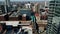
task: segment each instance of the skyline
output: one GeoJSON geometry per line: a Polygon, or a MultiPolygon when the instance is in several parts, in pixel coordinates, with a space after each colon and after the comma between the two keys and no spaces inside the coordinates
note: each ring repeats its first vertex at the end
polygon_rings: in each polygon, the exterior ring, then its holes
{"type": "MultiPolygon", "coordinates": [[[[9,0],[12,1],[51,1],[49,0],[9,0]]],[[[0,0],[1,1],[6,1],[4,0],[0,0]]]]}

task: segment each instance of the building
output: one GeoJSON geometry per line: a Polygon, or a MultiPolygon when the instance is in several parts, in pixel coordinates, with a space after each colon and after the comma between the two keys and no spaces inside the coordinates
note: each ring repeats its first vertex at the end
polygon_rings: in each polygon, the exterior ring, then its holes
{"type": "Polygon", "coordinates": [[[33,12],[39,13],[39,9],[40,5],[39,7],[40,4],[39,3],[35,3],[33,7],[32,5],[32,8],[33,12]]]}
{"type": "Polygon", "coordinates": [[[51,34],[60,34],[59,30],[60,32],[60,17],[53,17],[52,23],[51,27],[52,25],[51,30],[51,34]]]}
{"type": "Polygon", "coordinates": [[[31,8],[31,4],[30,3],[26,3],[28,4],[25,4],[26,9],[27,8],[31,8]]]}
{"type": "MultiPolygon", "coordinates": [[[[60,3],[60,0],[52,0],[49,2],[49,12],[48,12],[49,14],[48,14],[48,25],[47,25],[47,34],[53,34],[53,33],[56,34],[56,33],[54,33],[55,31],[57,32],[55,29],[56,27],[55,28],[53,26],[52,24],[54,24],[53,21],[52,21],[54,17],[60,17],[60,10],[59,9],[60,7],[59,6],[60,6],[59,2],[60,3]],[[55,30],[55,31],[52,31],[52,30],[55,30]],[[54,29],[53,28],[54,28],[54,29]],[[52,33],[53,32],[53,33],[52,33]]],[[[56,18],[57,21],[56,24],[58,23],[58,20],[56,18]]],[[[55,25],[54,25],[55,26],[55,25]]],[[[57,26],[57,25],[56,25],[57,26]]]]}
{"type": "Polygon", "coordinates": [[[10,0],[5,0],[6,5],[9,5],[10,7],[10,0]]]}
{"type": "Polygon", "coordinates": [[[4,14],[5,13],[5,9],[4,5],[0,5],[0,14],[4,14]]]}
{"type": "Polygon", "coordinates": [[[51,33],[54,34],[60,34],[59,31],[60,26],[59,25],[60,21],[60,17],[53,17],[52,23],[52,27],[51,31],[52,29],[51,33]]]}
{"type": "Polygon", "coordinates": [[[10,0],[5,0],[5,11],[6,13],[10,11],[10,0]]]}
{"type": "MultiPolygon", "coordinates": [[[[3,24],[6,28],[5,29],[6,29],[6,32],[5,32],[7,34],[9,33],[9,34],[13,34],[13,33],[21,33],[22,32],[22,30],[25,30],[23,31],[24,34],[34,34],[32,33],[32,25],[30,25],[31,21],[1,21],[0,24],[3,24]],[[20,31],[20,28],[21,28],[21,31],[20,31]],[[16,29],[16,30],[13,30],[13,29],[16,29]],[[24,33],[27,32],[27,33],[24,33]],[[20,23],[21,22],[21,23],[20,23]],[[6,25],[6,26],[5,25],[6,25]],[[12,31],[11,30],[12,30],[12,31]],[[17,31],[18,30],[18,31],[17,31]],[[14,32],[13,32],[14,31],[14,32]],[[16,31],[17,31],[17,32],[16,31]],[[13,33],[12,32],[13,32],[13,33]]],[[[0,27],[1,29],[2,27],[0,27]]],[[[5,30],[4,31],[5,31],[5,30]]],[[[4,32],[3,32],[4,33],[4,32]]]]}

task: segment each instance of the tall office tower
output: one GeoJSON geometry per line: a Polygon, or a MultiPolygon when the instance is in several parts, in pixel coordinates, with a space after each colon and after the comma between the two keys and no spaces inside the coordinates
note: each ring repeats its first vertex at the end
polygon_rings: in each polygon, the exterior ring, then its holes
{"type": "Polygon", "coordinates": [[[33,9],[33,11],[39,13],[39,3],[35,3],[33,9]]]}
{"type": "Polygon", "coordinates": [[[47,6],[47,1],[45,1],[45,6],[47,6]]]}
{"type": "MultiPolygon", "coordinates": [[[[60,0],[52,0],[49,2],[49,12],[48,12],[49,14],[48,14],[48,25],[47,25],[47,34],[53,34],[52,32],[53,32],[53,25],[52,24],[54,24],[54,23],[52,23],[52,21],[54,17],[60,17],[60,0]]],[[[56,30],[54,29],[56,31],[56,30]]],[[[58,21],[58,20],[57,21],[58,21]]],[[[56,23],[57,24],[57,23],[56,23]]],[[[55,28],[56,28],[56,27],[55,28]]],[[[56,33],[55,34],[56,34],[56,33]]]]}
{"type": "Polygon", "coordinates": [[[5,0],[6,5],[10,6],[10,0],[5,0]]]}
{"type": "Polygon", "coordinates": [[[36,5],[35,8],[37,9],[35,9],[38,14],[39,12],[39,3],[34,4],[36,5]]]}
{"type": "Polygon", "coordinates": [[[5,12],[7,13],[10,9],[10,0],[5,0],[5,12]]]}

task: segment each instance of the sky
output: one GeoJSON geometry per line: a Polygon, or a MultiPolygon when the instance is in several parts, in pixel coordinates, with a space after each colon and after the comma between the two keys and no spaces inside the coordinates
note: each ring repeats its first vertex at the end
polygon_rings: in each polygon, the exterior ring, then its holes
{"type": "MultiPolygon", "coordinates": [[[[48,0],[10,0],[13,1],[50,1],[48,0]]],[[[4,0],[0,0],[1,1],[6,1],[4,0]]]]}

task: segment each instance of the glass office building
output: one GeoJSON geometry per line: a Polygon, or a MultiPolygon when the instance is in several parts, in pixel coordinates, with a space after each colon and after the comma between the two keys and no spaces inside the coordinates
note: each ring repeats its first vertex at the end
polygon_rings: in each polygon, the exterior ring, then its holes
{"type": "MultiPolygon", "coordinates": [[[[48,11],[49,14],[48,14],[48,25],[47,25],[47,34],[57,34],[58,30],[59,27],[56,27],[57,25],[54,25],[58,23],[53,23],[53,19],[54,17],[60,17],[60,0],[52,0],[49,2],[49,11],[48,11]],[[57,30],[56,30],[57,29],[57,30]],[[56,32],[55,32],[56,31],[56,32]]],[[[57,20],[57,21],[59,21],[57,20]]],[[[58,22],[59,23],[59,22],[58,22]]]]}
{"type": "Polygon", "coordinates": [[[5,0],[5,12],[7,13],[11,11],[10,8],[10,0],[5,0]]]}

